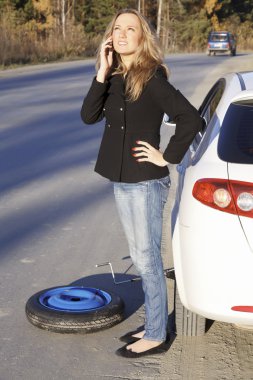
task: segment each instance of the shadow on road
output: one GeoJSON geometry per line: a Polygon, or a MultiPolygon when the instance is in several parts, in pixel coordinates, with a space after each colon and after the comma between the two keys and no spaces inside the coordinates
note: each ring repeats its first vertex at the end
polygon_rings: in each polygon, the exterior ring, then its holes
{"type": "MultiPolygon", "coordinates": [[[[133,275],[125,273],[115,273],[116,282],[124,281],[128,280],[129,281],[122,284],[115,284],[112,277],[111,273],[101,273],[81,278],[68,285],[71,286],[79,286],[92,287],[96,288],[110,292],[110,291],[120,296],[124,302],[125,306],[125,310],[124,314],[126,319],[130,318],[144,303],[144,294],[142,288],[142,281],[130,281],[136,278],[136,275],[133,275]]],[[[175,329],[175,315],[173,309],[169,315],[168,322],[168,330],[171,335],[174,335],[175,329]]]]}
{"type": "Polygon", "coordinates": [[[32,120],[6,130],[2,131],[0,135],[1,139],[1,156],[0,166],[1,172],[0,193],[5,192],[17,187],[38,179],[47,178],[61,172],[80,166],[85,166],[95,159],[99,143],[99,139],[102,133],[102,127],[97,125],[92,128],[81,126],[81,121],[75,119],[77,111],[71,111],[62,111],[60,115],[56,112],[47,116],[38,115],[32,120]]]}
{"type": "MultiPolygon", "coordinates": [[[[77,79],[86,75],[90,76],[95,75],[95,71],[94,64],[84,66],[82,61],[80,63],[80,67],[75,67],[74,71],[72,66],[63,68],[60,64],[55,68],[49,68],[48,70],[46,65],[41,71],[33,70],[23,73],[19,77],[17,73],[15,79],[15,90],[21,89],[23,90],[27,88],[32,87],[39,84],[44,81],[59,80],[61,81],[63,77],[71,77],[72,80],[77,79]]],[[[7,77],[0,77],[1,87],[1,91],[8,90],[13,90],[13,77],[7,77]]],[[[13,73],[15,74],[14,70],[13,73]]]]}

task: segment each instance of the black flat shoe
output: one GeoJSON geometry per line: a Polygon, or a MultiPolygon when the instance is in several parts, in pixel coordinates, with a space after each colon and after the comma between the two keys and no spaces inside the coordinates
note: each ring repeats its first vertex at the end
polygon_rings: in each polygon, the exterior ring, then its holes
{"type": "Polygon", "coordinates": [[[144,326],[142,326],[137,329],[129,332],[119,338],[120,341],[128,343],[134,342],[140,339],[141,338],[134,337],[132,336],[144,330],[144,326]]]}
{"type": "Polygon", "coordinates": [[[119,338],[120,341],[130,344],[136,342],[142,338],[140,338],[134,337],[130,335],[131,336],[126,337],[128,336],[123,337],[125,336],[119,338]]]}
{"type": "Polygon", "coordinates": [[[138,353],[126,348],[129,345],[127,344],[116,351],[116,355],[123,357],[130,358],[138,358],[149,355],[162,354],[163,354],[167,351],[168,351],[171,345],[170,342],[166,341],[165,341],[158,346],[139,353],[138,353]]]}

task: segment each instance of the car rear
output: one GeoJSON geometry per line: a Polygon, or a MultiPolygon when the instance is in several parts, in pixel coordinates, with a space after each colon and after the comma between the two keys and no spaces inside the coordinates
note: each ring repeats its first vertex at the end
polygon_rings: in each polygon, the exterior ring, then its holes
{"type": "Polygon", "coordinates": [[[253,138],[253,91],[244,91],[232,101],[225,115],[219,134],[214,139],[198,165],[188,169],[185,179],[188,189],[182,194],[178,222],[175,228],[174,250],[181,253],[174,256],[179,291],[182,302],[189,310],[211,319],[248,325],[253,325],[253,278],[252,274],[253,262],[253,138]],[[193,195],[190,199],[187,195],[191,190],[193,195]]]}
{"type": "MultiPolygon", "coordinates": [[[[245,91],[243,97],[237,98],[232,102],[223,123],[223,127],[220,134],[218,146],[218,153],[220,158],[228,162],[228,175],[231,191],[232,201],[234,205],[235,212],[238,216],[244,235],[249,247],[248,254],[251,258],[253,254],[253,163],[253,93],[245,91]],[[238,180],[233,181],[233,177],[238,180]]],[[[242,293],[234,298],[234,303],[231,309],[238,313],[253,313],[253,298],[247,290],[243,295],[243,288],[242,293]]],[[[247,256],[244,261],[245,266],[252,265],[250,260],[247,256]]],[[[253,284],[251,284],[251,291],[252,293],[253,284]]],[[[240,275],[244,276],[245,272],[240,275]]]]}
{"type": "Polygon", "coordinates": [[[230,54],[235,55],[236,49],[234,40],[230,34],[231,33],[225,32],[211,32],[209,35],[208,40],[207,51],[209,56],[212,53],[220,52],[223,53],[230,52],[230,54]]]}

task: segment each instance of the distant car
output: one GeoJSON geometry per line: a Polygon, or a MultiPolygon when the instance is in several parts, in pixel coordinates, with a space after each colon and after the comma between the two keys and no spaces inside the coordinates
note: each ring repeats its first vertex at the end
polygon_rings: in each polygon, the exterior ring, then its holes
{"type": "Polygon", "coordinates": [[[232,56],[236,56],[236,40],[233,34],[229,32],[225,31],[218,31],[214,32],[210,32],[208,37],[207,52],[208,55],[214,54],[214,55],[218,52],[224,53],[228,53],[232,56]]]}
{"type": "Polygon", "coordinates": [[[242,73],[230,73],[219,79],[209,91],[199,110],[207,125],[196,136],[181,163],[177,166],[178,178],[176,197],[172,215],[172,242],[176,283],[176,326],[178,335],[201,335],[205,333],[207,319],[253,326],[253,71],[242,73]]]}

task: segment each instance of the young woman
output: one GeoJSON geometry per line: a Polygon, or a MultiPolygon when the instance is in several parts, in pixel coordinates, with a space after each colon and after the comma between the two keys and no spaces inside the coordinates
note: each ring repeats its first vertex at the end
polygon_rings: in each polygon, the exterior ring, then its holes
{"type": "Polygon", "coordinates": [[[81,116],[83,121],[89,125],[106,118],[105,128],[95,169],[100,174],[113,182],[116,202],[120,218],[128,241],[131,258],[141,277],[145,298],[145,329],[127,334],[120,339],[129,343],[117,351],[118,355],[129,357],[138,357],[149,354],[161,353],[168,349],[167,328],[168,314],[166,285],[161,255],[161,243],[163,210],[168,194],[170,183],[168,163],[179,163],[183,157],[196,134],[202,127],[202,120],[194,107],[167,80],[168,70],[162,62],[162,57],[156,37],[145,18],[137,10],[127,9],[117,13],[106,30],[98,55],[98,72],[82,105],[81,116]],[[160,127],[165,113],[176,122],[176,130],[164,153],[159,150],[160,138],[160,127]]]}

